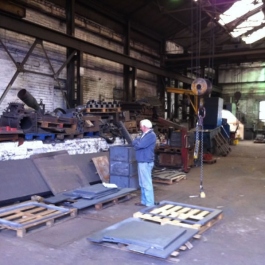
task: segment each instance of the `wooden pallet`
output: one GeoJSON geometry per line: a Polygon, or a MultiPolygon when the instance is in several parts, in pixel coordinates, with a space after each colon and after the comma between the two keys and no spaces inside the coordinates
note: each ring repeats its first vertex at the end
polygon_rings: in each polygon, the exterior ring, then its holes
{"type": "Polygon", "coordinates": [[[0,209],[0,222],[1,228],[8,229],[16,231],[18,237],[24,237],[27,232],[36,230],[42,227],[50,227],[59,222],[72,218],[76,217],[77,213],[77,209],[70,209],[59,207],[52,205],[48,205],[32,201],[18,204],[17,205],[1,208],[0,209]]]}
{"type": "Polygon", "coordinates": [[[217,222],[222,219],[222,211],[216,210],[210,211],[212,209],[191,207],[183,205],[179,205],[165,204],[165,205],[154,207],[149,211],[144,210],[139,212],[134,213],[133,217],[142,219],[148,221],[158,223],[161,225],[168,224],[175,225],[188,228],[199,229],[199,235],[211,227],[217,222]],[[209,216],[213,216],[209,220],[207,219],[209,216]],[[204,222],[203,220],[208,220],[204,222]]]}
{"type": "Polygon", "coordinates": [[[40,121],[40,122],[40,127],[44,129],[47,129],[53,131],[63,132],[63,131],[68,134],[75,133],[77,128],[77,124],[72,124],[61,122],[42,121],[40,121]]]}
{"type": "Polygon", "coordinates": [[[162,174],[161,176],[157,175],[153,175],[152,180],[155,183],[161,183],[170,185],[174,183],[176,183],[183,179],[186,179],[186,175],[184,174],[177,174],[179,175],[174,174],[171,174],[167,175],[164,176],[162,174]]]}
{"type": "Polygon", "coordinates": [[[81,139],[85,136],[84,135],[83,133],[79,134],[81,133],[75,134],[76,133],[71,134],[59,133],[60,134],[56,134],[56,139],[61,140],[76,139],[81,139]]]}
{"type": "Polygon", "coordinates": [[[118,197],[113,198],[109,200],[98,203],[94,205],[94,206],[96,210],[100,210],[111,206],[128,200],[132,199],[132,194],[124,194],[126,195],[122,195],[118,197]]]}
{"type": "Polygon", "coordinates": [[[11,133],[13,134],[9,134],[1,132],[0,135],[0,142],[5,141],[17,141],[19,139],[19,135],[17,134],[11,133]]]}
{"type": "Polygon", "coordinates": [[[104,108],[87,108],[83,111],[86,113],[112,113],[121,112],[121,108],[119,107],[113,108],[115,107],[111,108],[106,108],[102,107],[104,108]]]}

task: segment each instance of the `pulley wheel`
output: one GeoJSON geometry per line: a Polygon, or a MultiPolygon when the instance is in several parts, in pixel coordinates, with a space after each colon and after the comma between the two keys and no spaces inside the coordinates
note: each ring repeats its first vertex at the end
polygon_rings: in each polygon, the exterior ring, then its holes
{"type": "Polygon", "coordinates": [[[210,94],[212,90],[212,85],[210,81],[206,79],[200,78],[198,78],[194,80],[191,85],[191,89],[194,94],[199,96],[202,95],[206,94],[210,94]]]}

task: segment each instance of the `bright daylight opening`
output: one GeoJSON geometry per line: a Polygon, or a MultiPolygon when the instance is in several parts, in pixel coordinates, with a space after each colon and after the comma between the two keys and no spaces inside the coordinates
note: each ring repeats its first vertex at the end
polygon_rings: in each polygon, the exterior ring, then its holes
{"type": "Polygon", "coordinates": [[[261,101],[259,105],[259,118],[261,121],[265,121],[265,101],[261,101]]]}
{"type": "Polygon", "coordinates": [[[230,33],[234,38],[241,36],[243,41],[248,44],[255,42],[265,37],[265,28],[258,29],[258,30],[251,33],[251,34],[247,34],[248,31],[252,30],[264,23],[264,14],[262,11],[258,11],[259,7],[263,5],[263,0],[242,0],[236,2],[232,5],[230,9],[229,9],[220,16],[219,23],[224,26],[231,22],[232,22],[239,18],[242,18],[242,22],[233,29],[230,33]],[[248,17],[247,13],[256,13],[248,17]],[[247,18],[243,21],[245,15],[247,18]],[[242,35],[246,33],[247,35],[242,35]]]}

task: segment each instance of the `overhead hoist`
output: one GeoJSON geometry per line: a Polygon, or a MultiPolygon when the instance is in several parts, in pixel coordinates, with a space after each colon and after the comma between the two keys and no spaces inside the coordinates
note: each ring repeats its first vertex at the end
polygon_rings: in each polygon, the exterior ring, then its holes
{"type": "Polygon", "coordinates": [[[198,102],[197,118],[195,136],[194,161],[199,161],[200,165],[200,193],[199,197],[204,198],[206,197],[206,195],[203,188],[203,129],[203,119],[205,118],[206,114],[206,110],[204,106],[204,99],[203,97],[210,94],[212,89],[212,85],[211,85],[210,81],[202,78],[196,78],[192,83],[192,84],[191,88],[194,94],[198,96],[198,98],[199,104],[198,102]]]}

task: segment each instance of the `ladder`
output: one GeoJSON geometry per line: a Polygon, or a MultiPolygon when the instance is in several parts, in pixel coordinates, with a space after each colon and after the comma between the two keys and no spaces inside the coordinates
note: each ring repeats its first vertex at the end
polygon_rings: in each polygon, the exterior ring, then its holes
{"type": "Polygon", "coordinates": [[[231,150],[228,139],[225,138],[221,132],[221,130],[218,130],[213,136],[212,138],[215,143],[216,154],[224,156],[228,155],[231,150]]]}

